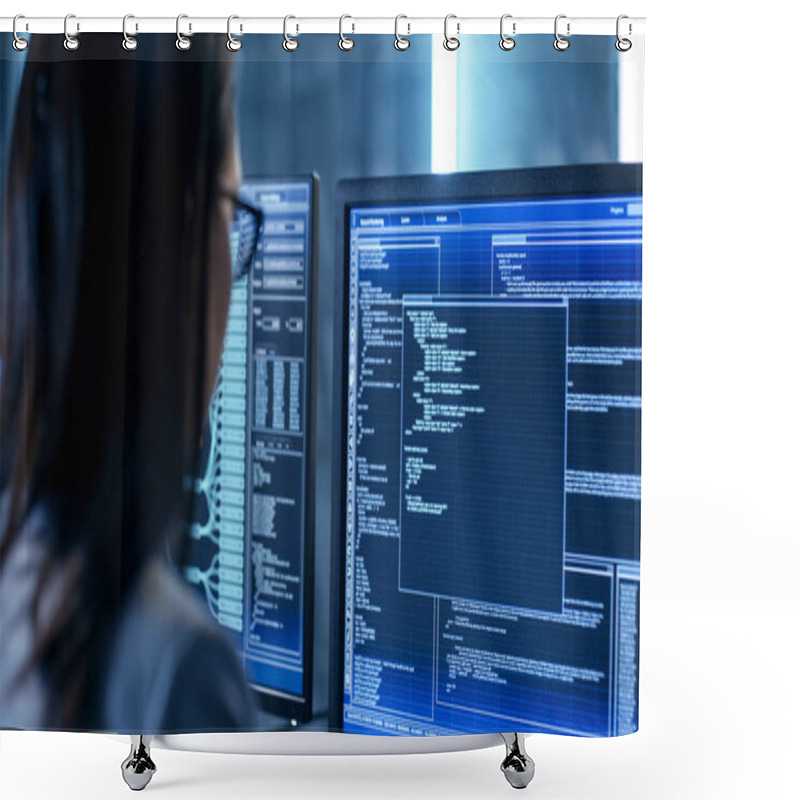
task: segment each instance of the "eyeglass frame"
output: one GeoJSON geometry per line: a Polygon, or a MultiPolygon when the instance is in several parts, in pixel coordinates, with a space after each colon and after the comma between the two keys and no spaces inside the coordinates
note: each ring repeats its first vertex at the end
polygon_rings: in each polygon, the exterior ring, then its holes
{"type": "Polygon", "coordinates": [[[256,220],[257,225],[256,230],[256,237],[252,254],[244,268],[237,271],[237,264],[231,263],[231,267],[232,283],[235,283],[251,273],[257,250],[258,241],[261,236],[264,220],[264,214],[263,210],[253,205],[243,198],[240,193],[229,192],[222,190],[219,195],[231,201],[233,205],[233,214],[231,225],[233,225],[238,210],[244,210],[253,216],[256,220]]]}

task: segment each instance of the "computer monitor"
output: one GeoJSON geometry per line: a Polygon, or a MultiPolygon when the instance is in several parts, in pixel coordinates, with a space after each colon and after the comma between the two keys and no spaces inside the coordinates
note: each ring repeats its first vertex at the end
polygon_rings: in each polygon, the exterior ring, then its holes
{"type": "Polygon", "coordinates": [[[412,735],[514,731],[610,736],[638,728],[638,661],[641,379],[641,165],[600,165],[344,181],[338,185],[337,211],[342,385],[339,393],[341,483],[336,488],[333,585],[336,598],[333,638],[337,645],[331,682],[331,727],[349,732],[412,735]]]}
{"type": "MultiPolygon", "coordinates": [[[[316,258],[317,181],[313,175],[281,178],[248,178],[239,191],[244,200],[264,213],[251,272],[234,284],[219,379],[211,405],[200,473],[194,482],[196,506],[186,578],[199,590],[213,616],[229,632],[242,658],[246,674],[264,710],[303,722],[311,716],[314,581],[313,577],[315,404],[313,337],[316,258]]],[[[233,252],[238,246],[239,232],[235,224],[230,237],[233,252]]]]}

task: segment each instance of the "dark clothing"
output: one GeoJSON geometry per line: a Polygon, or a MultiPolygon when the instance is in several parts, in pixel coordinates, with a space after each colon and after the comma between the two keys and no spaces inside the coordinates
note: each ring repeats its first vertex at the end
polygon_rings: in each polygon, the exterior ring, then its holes
{"type": "MultiPolygon", "coordinates": [[[[107,674],[96,682],[99,704],[98,730],[135,734],[253,730],[255,724],[253,710],[241,664],[225,634],[163,557],[153,557],[146,565],[126,601],[115,630],[107,674]]],[[[34,640],[29,610],[38,571],[44,562],[44,547],[36,531],[44,523],[42,515],[32,517],[20,540],[15,545],[0,579],[0,726],[36,730],[44,729],[46,688],[42,674],[34,671],[19,685],[12,685],[20,666],[28,658],[34,640]]],[[[44,595],[43,611],[46,615],[58,596],[55,578],[44,595]]],[[[0,523],[5,516],[0,502],[0,523]]]]}

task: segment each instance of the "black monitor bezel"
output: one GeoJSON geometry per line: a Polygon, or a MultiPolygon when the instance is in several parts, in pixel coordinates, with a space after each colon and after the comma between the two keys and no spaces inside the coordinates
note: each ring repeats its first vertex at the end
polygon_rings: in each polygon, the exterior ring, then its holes
{"type": "Polygon", "coordinates": [[[340,180],[336,189],[336,241],[334,284],[334,343],[332,442],[331,589],[331,609],[329,711],[329,728],[333,731],[343,731],[344,622],[345,514],[346,465],[347,403],[343,393],[347,391],[350,275],[349,266],[350,212],[352,208],[391,205],[428,205],[440,202],[474,202],[549,197],[580,197],[642,193],[642,163],[609,163],[508,170],[340,180]]]}
{"type": "Polygon", "coordinates": [[[240,184],[244,188],[254,185],[285,182],[308,185],[310,190],[310,216],[311,220],[310,241],[311,257],[310,284],[305,293],[310,307],[308,316],[309,358],[307,366],[308,384],[305,401],[306,422],[305,461],[304,541],[303,622],[303,690],[301,696],[247,682],[261,711],[287,718],[287,729],[291,727],[290,719],[301,723],[308,722],[312,718],[313,700],[313,646],[315,574],[315,539],[317,418],[318,328],[316,322],[318,318],[319,252],[319,177],[315,172],[290,175],[246,175],[240,184]]]}

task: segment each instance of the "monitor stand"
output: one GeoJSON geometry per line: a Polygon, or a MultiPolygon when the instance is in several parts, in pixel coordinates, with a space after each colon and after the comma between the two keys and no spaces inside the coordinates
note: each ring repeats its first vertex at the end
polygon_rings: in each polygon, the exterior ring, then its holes
{"type": "MultiPolygon", "coordinates": [[[[128,786],[135,791],[140,791],[147,786],[155,773],[157,768],[151,756],[151,743],[155,737],[151,735],[130,735],[131,746],[130,753],[121,766],[123,778],[128,786]]],[[[516,733],[502,733],[501,735],[506,747],[506,756],[499,767],[512,787],[523,790],[534,777],[535,767],[534,762],[526,752],[524,744],[524,734],[516,733]]],[[[292,738],[297,738],[301,734],[291,733],[292,738]]],[[[359,751],[353,749],[354,754],[359,751]]]]}
{"type": "Polygon", "coordinates": [[[506,757],[501,764],[501,770],[512,787],[519,789],[524,789],[534,777],[535,769],[535,764],[526,752],[524,744],[524,735],[516,733],[501,733],[506,746],[506,757]]]}
{"type": "Polygon", "coordinates": [[[129,756],[121,765],[123,778],[128,786],[135,791],[140,791],[147,786],[155,773],[157,768],[150,755],[150,745],[154,736],[140,735],[131,735],[131,748],[129,756]]]}

